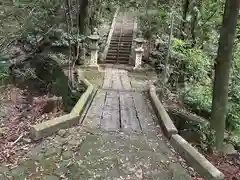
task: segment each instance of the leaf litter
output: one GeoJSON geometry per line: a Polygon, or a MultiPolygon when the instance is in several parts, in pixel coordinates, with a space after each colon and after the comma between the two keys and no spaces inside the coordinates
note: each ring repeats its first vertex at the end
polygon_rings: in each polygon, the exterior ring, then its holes
{"type": "Polygon", "coordinates": [[[11,85],[5,86],[0,86],[0,102],[1,100],[0,109],[0,163],[7,162],[5,163],[16,164],[21,155],[22,155],[37,143],[31,141],[29,134],[30,129],[31,125],[33,125],[55,117],[58,117],[65,114],[62,103],[61,99],[57,97],[52,96],[48,94],[40,94],[36,96],[31,95],[27,90],[23,90],[11,85]]]}

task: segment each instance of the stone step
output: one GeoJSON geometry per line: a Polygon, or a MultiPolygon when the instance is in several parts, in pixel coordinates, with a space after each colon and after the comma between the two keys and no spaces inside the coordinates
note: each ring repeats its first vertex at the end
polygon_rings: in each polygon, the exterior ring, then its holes
{"type": "Polygon", "coordinates": [[[111,46],[115,47],[113,46],[124,47],[131,47],[132,45],[132,43],[130,42],[110,42],[110,48],[111,46]]]}
{"type": "Polygon", "coordinates": [[[128,38],[133,38],[133,34],[132,33],[130,34],[123,34],[117,33],[113,33],[112,38],[117,38],[121,37],[128,38]]]}
{"type": "Polygon", "coordinates": [[[128,37],[120,36],[116,37],[114,37],[111,39],[111,43],[112,41],[115,42],[117,41],[118,43],[119,41],[126,42],[132,42],[132,38],[128,37]]]}
{"type": "Polygon", "coordinates": [[[134,23],[134,20],[120,19],[116,21],[116,23],[120,23],[125,24],[132,23],[130,24],[134,23]]]}
{"type": "Polygon", "coordinates": [[[119,32],[132,33],[133,32],[133,28],[132,27],[130,28],[115,28],[113,32],[118,32],[121,33],[119,32]]]}
{"type": "Polygon", "coordinates": [[[117,53],[122,54],[126,54],[128,55],[132,52],[130,50],[126,50],[118,49],[120,50],[115,49],[111,49],[108,51],[108,55],[109,54],[115,55],[117,53]]]}
{"type": "MultiPolygon", "coordinates": [[[[120,59],[129,59],[130,57],[130,55],[128,54],[119,54],[118,57],[120,59]]],[[[116,59],[117,58],[117,54],[107,54],[107,57],[105,58],[110,59],[116,59]]]]}
{"type": "Polygon", "coordinates": [[[116,48],[118,47],[109,49],[108,53],[115,53],[120,52],[118,53],[128,54],[126,53],[130,54],[131,52],[131,48],[130,47],[128,48],[116,48]]]}
{"type": "Polygon", "coordinates": [[[124,34],[113,34],[112,39],[120,39],[118,38],[125,39],[133,39],[133,34],[126,34],[128,35],[124,34]]]}
{"type": "Polygon", "coordinates": [[[115,27],[114,32],[133,32],[133,28],[131,27],[121,27],[120,28],[116,28],[115,27]]]}
{"type": "Polygon", "coordinates": [[[128,37],[124,36],[116,36],[112,37],[111,41],[119,41],[132,42],[133,41],[133,37],[129,36],[128,37]]]}
{"type": "Polygon", "coordinates": [[[116,23],[116,24],[115,28],[122,29],[126,28],[127,29],[133,29],[131,28],[135,25],[133,23],[129,23],[125,24],[121,23],[116,23]]]}
{"type": "Polygon", "coordinates": [[[121,61],[121,60],[125,61],[129,61],[130,57],[129,56],[127,57],[118,57],[118,58],[115,56],[108,56],[107,55],[106,60],[117,60],[117,59],[121,61]]]}
{"type": "MultiPolygon", "coordinates": [[[[112,58],[116,59],[114,58],[117,58],[117,54],[115,52],[114,54],[108,53],[107,55],[107,59],[109,56],[110,60],[112,58]]],[[[128,54],[130,53],[126,54],[119,53],[118,56],[120,58],[129,58],[130,55],[128,54]]]]}
{"type": "Polygon", "coordinates": [[[114,32],[131,32],[129,33],[133,32],[133,28],[131,27],[119,27],[121,28],[116,28],[115,27],[114,32]]]}
{"type": "Polygon", "coordinates": [[[117,34],[122,36],[125,35],[132,35],[133,33],[133,31],[128,31],[124,30],[122,31],[114,31],[113,34],[116,35],[117,34]]]}
{"type": "Polygon", "coordinates": [[[132,43],[132,40],[127,38],[121,37],[117,38],[111,39],[110,43],[116,43],[120,42],[127,43],[132,43]]]}
{"type": "Polygon", "coordinates": [[[129,46],[118,46],[120,47],[116,46],[110,46],[109,50],[107,51],[110,52],[131,52],[131,48],[133,47],[129,46]]]}
{"type": "Polygon", "coordinates": [[[118,60],[118,61],[110,59],[106,59],[103,63],[114,64],[129,64],[129,61],[124,61],[126,60],[122,61],[124,60],[118,60]]]}
{"type": "Polygon", "coordinates": [[[117,46],[121,47],[124,46],[128,46],[126,47],[132,46],[132,42],[120,42],[122,41],[118,42],[114,41],[112,42],[111,40],[110,45],[111,46],[112,45],[113,46],[117,46]]]}
{"type": "Polygon", "coordinates": [[[109,49],[109,51],[127,51],[131,52],[131,47],[120,47],[118,48],[117,46],[113,47],[115,46],[111,46],[109,49]]]}
{"type": "Polygon", "coordinates": [[[134,40],[131,38],[120,37],[116,38],[114,36],[111,40],[111,42],[117,41],[117,42],[121,41],[122,42],[131,42],[134,40]]]}

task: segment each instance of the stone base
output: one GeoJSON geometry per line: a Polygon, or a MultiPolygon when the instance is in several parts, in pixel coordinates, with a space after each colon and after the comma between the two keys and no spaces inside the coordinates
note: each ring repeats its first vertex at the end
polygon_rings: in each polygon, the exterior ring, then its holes
{"type": "Polygon", "coordinates": [[[95,70],[99,70],[99,65],[81,65],[83,66],[79,66],[83,69],[88,69],[95,70]]]}
{"type": "Polygon", "coordinates": [[[141,72],[146,70],[142,67],[140,66],[136,66],[138,67],[133,67],[132,71],[133,70],[135,72],[141,72]]]}
{"type": "Polygon", "coordinates": [[[138,66],[133,68],[132,70],[135,72],[141,72],[154,71],[154,68],[153,68],[149,66],[145,67],[147,66],[141,65],[143,66],[138,66]]]}
{"type": "Polygon", "coordinates": [[[99,70],[99,65],[88,65],[88,68],[96,70],[99,70]]]}

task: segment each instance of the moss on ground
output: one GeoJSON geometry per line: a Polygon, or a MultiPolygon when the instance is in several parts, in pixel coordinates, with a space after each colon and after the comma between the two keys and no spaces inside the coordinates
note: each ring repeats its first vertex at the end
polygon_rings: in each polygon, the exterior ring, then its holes
{"type": "Polygon", "coordinates": [[[89,71],[84,71],[83,74],[86,79],[96,87],[101,87],[103,83],[104,76],[104,72],[100,72],[96,70],[91,70],[89,71]]]}

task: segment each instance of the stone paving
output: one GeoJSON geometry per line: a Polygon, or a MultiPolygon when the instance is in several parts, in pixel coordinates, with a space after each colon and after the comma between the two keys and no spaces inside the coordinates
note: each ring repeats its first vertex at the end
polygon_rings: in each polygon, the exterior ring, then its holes
{"type": "Polygon", "coordinates": [[[93,179],[106,180],[138,180],[142,179],[149,180],[190,180],[191,178],[187,172],[181,165],[173,150],[164,137],[160,128],[157,124],[157,117],[156,117],[145,92],[138,90],[132,91],[129,75],[128,71],[106,67],[106,71],[102,89],[99,89],[90,107],[86,113],[81,125],[65,130],[61,130],[56,134],[41,141],[23,158],[19,162],[15,167],[0,166],[0,179],[12,179],[20,180],[29,179],[52,180],[68,179],[69,180],[89,180],[93,179]]]}

